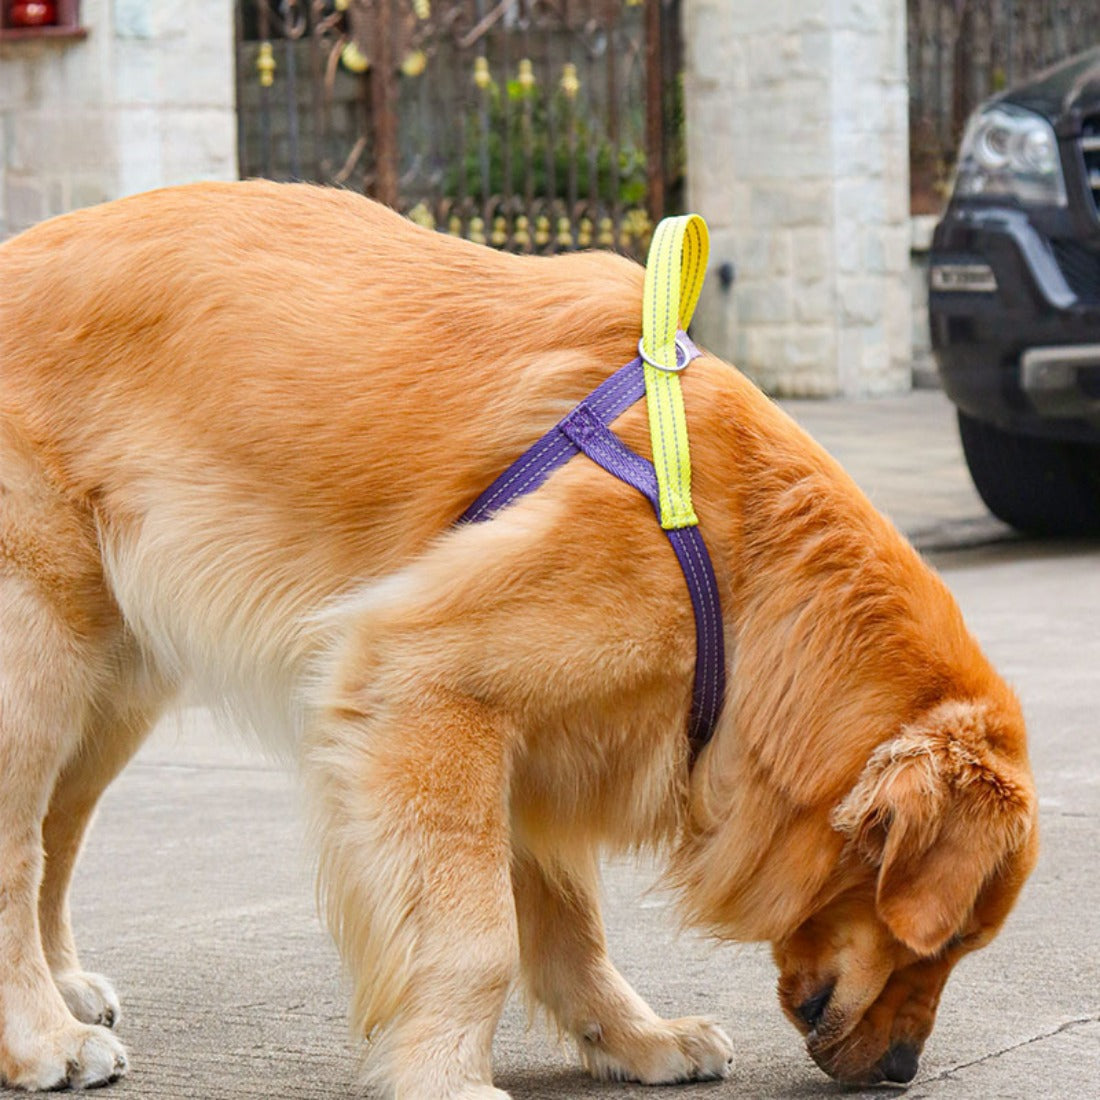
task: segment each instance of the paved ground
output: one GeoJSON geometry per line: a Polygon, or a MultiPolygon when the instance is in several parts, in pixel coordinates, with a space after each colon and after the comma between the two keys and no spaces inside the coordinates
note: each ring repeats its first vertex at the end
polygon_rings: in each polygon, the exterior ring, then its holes
{"type": "Polygon", "coordinates": [[[828,448],[856,479],[870,498],[924,551],[986,545],[1011,538],[1011,530],[990,515],[981,502],[965,468],[952,408],[940,390],[920,389],[904,396],[860,401],[785,401],[782,405],[828,448]]]}
{"type": "MultiPolygon", "coordinates": [[[[985,514],[963,470],[949,406],[938,392],[920,391],[907,397],[870,402],[790,403],[787,407],[836,453],[875,500],[939,565],[988,651],[1017,686],[1028,710],[1044,817],[1044,858],[1007,930],[992,947],[964,962],[950,984],[919,1076],[907,1094],[915,1099],[1100,1097],[1100,970],[1096,945],[1100,907],[1100,683],[1100,544],[1049,545],[1017,539],[985,514]]],[[[79,873],[74,910],[87,965],[112,975],[124,1002],[120,1034],[132,1053],[133,1073],[109,1094],[146,1100],[213,1100],[217,1098],[338,1098],[357,1094],[355,1055],[344,1025],[345,990],[335,954],[314,915],[309,863],[293,781],[263,759],[215,734],[206,712],[190,710],[165,723],[108,795],[79,873]]],[[[676,932],[665,897],[646,891],[651,875],[619,863],[607,873],[607,912],[614,954],[626,974],[661,1013],[710,1012],[724,1022],[736,1040],[736,1073],[728,1082],[669,1091],[590,1083],[539,1026],[527,1032],[519,1006],[510,1005],[498,1039],[498,1083],[519,1100],[559,1100],[564,1097],[797,1098],[864,1095],[836,1087],[813,1067],[774,1001],[774,969],[762,948],[716,948],[676,932]]]]}

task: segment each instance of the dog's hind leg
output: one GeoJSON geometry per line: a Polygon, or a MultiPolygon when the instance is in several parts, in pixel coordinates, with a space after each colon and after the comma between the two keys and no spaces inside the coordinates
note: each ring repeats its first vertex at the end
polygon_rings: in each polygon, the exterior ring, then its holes
{"type": "Polygon", "coordinates": [[[585,859],[581,865],[556,866],[549,872],[532,857],[521,853],[515,860],[513,872],[523,975],[530,997],[547,1008],[563,1030],[576,1040],[585,1068],[596,1078],[640,1081],[649,1085],[725,1077],[729,1072],[733,1044],[710,1018],[694,1017],[668,1021],[658,1017],[617,971],[608,957],[598,898],[598,876],[594,858],[585,859]]]}
{"type": "Polygon", "coordinates": [[[491,1040],[519,962],[509,870],[510,850],[507,803],[508,731],[503,718],[481,702],[439,690],[388,689],[385,678],[347,677],[312,740],[307,766],[314,791],[321,845],[320,884],[327,917],[354,982],[353,1025],[368,1041],[369,1072],[388,1095],[407,1100],[508,1100],[491,1082],[491,1040]]]}
{"type": "Polygon", "coordinates": [[[79,748],[65,766],[55,782],[43,828],[45,869],[39,896],[39,919],[44,952],[55,982],[71,1012],[80,1021],[114,1027],[120,1018],[119,1001],[108,979],[81,969],[70,924],[69,891],[72,873],[99,797],[141,744],[159,712],[166,690],[146,667],[132,645],[120,653],[108,687],[88,715],[79,748]]]}

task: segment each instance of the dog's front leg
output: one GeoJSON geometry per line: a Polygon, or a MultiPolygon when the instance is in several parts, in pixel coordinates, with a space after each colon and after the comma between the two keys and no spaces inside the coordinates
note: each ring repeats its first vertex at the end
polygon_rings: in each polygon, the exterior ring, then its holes
{"type": "Polygon", "coordinates": [[[726,1077],[730,1068],[732,1045],[725,1033],[709,1018],[693,1017],[671,1020],[660,1019],[614,967],[608,956],[598,897],[598,879],[594,857],[569,866],[555,865],[548,873],[532,856],[517,856],[513,871],[524,980],[532,997],[543,1004],[577,1043],[585,1067],[594,1077],[657,1084],[726,1077]]]}
{"type": "Polygon", "coordinates": [[[308,762],[318,815],[321,846],[320,882],[327,918],[354,981],[353,1023],[368,1041],[369,1076],[397,1100],[508,1100],[491,1082],[491,1039],[518,965],[507,809],[509,733],[505,718],[480,702],[441,690],[388,692],[384,677],[361,689],[353,676],[345,679],[314,737],[308,762]]]}
{"type": "MultiPolygon", "coordinates": [[[[128,1071],[124,1047],[106,1028],[79,1022],[70,1012],[50,975],[40,936],[37,906],[43,869],[42,824],[55,778],[63,762],[79,751],[80,733],[88,706],[87,685],[97,677],[94,648],[58,614],[56,594],[52,600],[40,595],[3,560],[5,530],[0,522],[0,1084],[32,1091],[88,1088],[109,1083],[128,1071]]],[[[51,564],[43,550],[40,561],[51,564]]]]}

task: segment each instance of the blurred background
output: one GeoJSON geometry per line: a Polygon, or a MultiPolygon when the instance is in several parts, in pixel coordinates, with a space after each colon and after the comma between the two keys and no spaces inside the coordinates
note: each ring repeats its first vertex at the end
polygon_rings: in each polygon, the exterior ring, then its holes
{"type": "Polygon", "coordinates": [[[896,394],[931,378],[925,270],[933,221],[946,202],[955,153],[967,116],[983,98],[1100,39],[1100,6],[1064,0],[861,0],[762,3],[747,0],[0,0],[0,239],[56,213],[153,187],[196,179],[262,176],[319,181],[361,190],[442,231],[520,252],[609,246],[642,257],[655,219],[691,208],[711,223],[714,265],[697,326],[699,337],[773,393],[799,396],[896,394]]]}

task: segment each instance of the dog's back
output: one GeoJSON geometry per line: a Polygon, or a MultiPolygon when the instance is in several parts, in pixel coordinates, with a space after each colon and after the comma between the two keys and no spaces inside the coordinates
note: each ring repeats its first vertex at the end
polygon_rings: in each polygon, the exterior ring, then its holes
{"type": "Polygon", "coordinates": [[[173,677],[195,672],[211,681],[262,681],[267,695],[305,656],[304,620],[320,605],[349,586],[394,571],[446,527],[515,455],[633,351],[641,269],[604,254],[547,260],[500,255],[429,231],[346,192],[258,184],[172,189],[72,215],[37,227],[0,250],[0,413],[9,435],[33,442],[36,473],[88,523],[94,514],[108,590],[139,639],[173,677]]]}

